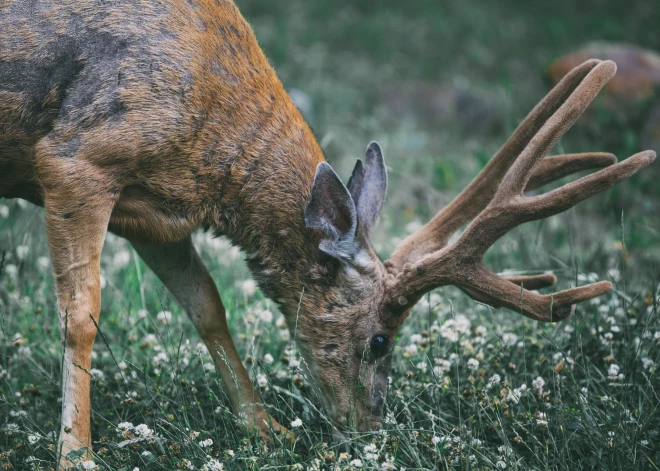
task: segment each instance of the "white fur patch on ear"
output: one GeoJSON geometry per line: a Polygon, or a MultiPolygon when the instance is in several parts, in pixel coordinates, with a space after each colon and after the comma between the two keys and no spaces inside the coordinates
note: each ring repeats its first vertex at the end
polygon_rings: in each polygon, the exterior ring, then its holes
{"type": "Polygon", "coordinates": [[[353,265],[360,268],[365,268],[373,263],[371,258],[367,250],[361,249],[354,255],[352,262],[353,265]]]}
{"type": "Polygon", "coordinates": [[[347,277],[357,280],[361,279],[362,275],[359,270],[364,269],[370,266],[373,262],[367,250],[361,249],[357,252],[356,252],[350,262],[343,265],[344,272],[347,277]]]}
{"type": "Polygon", "coordinates": [[[357,280],[361,278],[361,276],[359,272],[354,268],[351,265],[345,264],[343,268],[344,272],[344,273],[348,278],[357,280]]]}

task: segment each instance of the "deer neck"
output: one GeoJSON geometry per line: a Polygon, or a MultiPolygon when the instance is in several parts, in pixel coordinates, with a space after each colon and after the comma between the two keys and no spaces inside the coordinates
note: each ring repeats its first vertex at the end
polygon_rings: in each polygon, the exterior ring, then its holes
{"type": "MultiPolygon", "coordinates": [[[[282,101],[274,104],[249,126],[243,130],[243,137],[237,140],[241,145],[232,144],[241,154],[231,158],[225,157],[218,162],[219,173],[226,178],[219,178],[220,193],[212,210],[216,233],[227,236],[233,243],[245,251],[248,265],[256,281],[264,293],[279,305],[285,316],[295,312],[304,288],[309,293],[309,282],[322,276],[324,271],[319,262],[318,237],[305,227],[304,208],[309,196],[318,163],[325,159],[311,131],[287,95],[282,101]]],[[[219,149],[232,143],[215,143],[219,149]]]]}

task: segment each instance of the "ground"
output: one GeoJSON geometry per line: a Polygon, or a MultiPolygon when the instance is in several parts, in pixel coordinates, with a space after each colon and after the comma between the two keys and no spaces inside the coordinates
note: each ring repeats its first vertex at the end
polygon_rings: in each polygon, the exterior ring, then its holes
{"type": "MultiPolygon", "coordinates": [[[[194,238],[227,306],[234,339],[272,414],[297,435],[296,443],[264,447],[237,424],[207,352],[182,310],[124,240],[109,236],[103,255],[103,312],[94,352],[93,415],[94,464],[102,469],[358,469],[660,469],[660,377],[660,321],[657,310],[660,285],[660,188],[654,181],[660,174],[657,161],[643,173],[557,217],[515,229],[486,254],[486,264],[494,270],[553,271],[562,287],[603,279],[614,282],[613,292],[580,305],[569,320],[551,325],[529,321],[510,311],[487,309],[453,288],[442,288],[423,299],[401,332],[395,354],[382,430],[353,437],[348,455],[334,447],[327,424],[297,366],[300,357],[278,311],[254,286],[239,250],[200,231],[194,238]]],[[[390,174],[389,194],[373,240],[385,259],[399,239],[422,224],[466,185],[549,87],[542,74],[552,59],[594,40],[626,41],[660,51],[656,1],[621,2],[617,0],[543,2],[464,0],[285,2],[238,0],[239,4],[288,89],[296,95],[330,162],[345,179],[370,140],[381,141],[390,174]]],[[[0,199],[0,252],[5,253],[0,275],[0,469],[52,469],[59,413],[61,351],[52,276],[45,243],[43,211],[20,201],[0,199]]],[[[614,152],[621,160],[640,149],[638,115],[622,116],[595,103],[595,110],[563,138],[554,153],[593,150],[614,152]]]]}

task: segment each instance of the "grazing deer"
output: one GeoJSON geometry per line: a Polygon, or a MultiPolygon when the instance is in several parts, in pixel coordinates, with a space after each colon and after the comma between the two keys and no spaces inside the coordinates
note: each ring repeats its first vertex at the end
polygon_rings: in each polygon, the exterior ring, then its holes
{"type": "Polygon", "coordinates": [[[474,181],[454,201],[397,248],[388,262],[381,262],[368,239],[385,195],[387,177],[381,149],[375,142],[368,146],[365,163],[358,161],[346,187],[323,157],[320,147],[260,49],[250,27],[230,0],[93,2],[88,0],[36,1],[3,2],[0,11],[0,197],[22,198],[45,208],[48,241],[56,285],[64,353],[61,429],[61,467],[73,465],[65,456],[73,450],[91,448],[89,399],[91,354],[100,314],[100,254],[107,229],[128,239],[187,312],[210,351],[236,411],[244,413],[249,425],[265,436],[281,428],[263,408],[229,335],[223,306],[213,282],[191,242],[191,233],[200,226],[211,227],[245,250],[249,267],[264,293],[276,303],[296,332],[311,378],[322,392],[329,415],[338,428],[369,429],[378,426],[383,408],[392,349],[399,328],[423,293],[452,283],[480,302],[509,308],[535,320],[558,321],[570,315],[574,304],[608,292],[611,283],[601,282],[544,296],[528,290],[553,284],[554,275],[500,278],[482,265],[482,255],[495,241],[516,225],[554,215],[623,180],[654,160],[654,152],[641,152],[618,164],[611,154],[592,153],[543,158],[616,71],[614,62],[589,60],[573,70],[536,107],[474,181]],[[524,192],[574,172],[594,167],[608,167],[544,194],[524,197],[524,192]],[[468,223],[463,233],[449,246],[449,236],[468,223]]]}

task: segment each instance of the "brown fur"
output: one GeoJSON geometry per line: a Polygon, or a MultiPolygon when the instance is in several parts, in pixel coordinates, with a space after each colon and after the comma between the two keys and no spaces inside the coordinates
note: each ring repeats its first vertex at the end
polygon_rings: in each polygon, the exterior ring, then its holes
{"type": "MultiPolygon", "coordinates": [[[[368,240],[368,230],[382,202],[386,179],[378,145],[370,146],[371,158],[356,174],[350,194],[336,181],[332,194],[344,195],[345,209],[360,195],[359,211],[370,216],[357,226],[350,262],[318,249],[324,234],[306,227],[305,213],[322,153],[312,134],[261,51],[250,28],[230,0],[148,2],[144,0],[105,3],[67,0],[59,3],[10,1],[0,5],[0,197],[21,197],[45,207],[49,246],[55,274],[65,355],[63,377],[62,466],[72,465],[65,457],[69,451],[90,446],[88,373],[96,328],[91,318],[100,318],[99,259],[107,229],[128,238],[185,309],[208,346],[234,406],[264,436],[281,428],[265,411],[233,346],[218,293],[191,242],[190,235],[198,226],[211,227],[245,250],[249,267],[266,295],[277,302],[304,353],[305,363],[335,425],[366,430],[380,423],[392,348],[399,327],[420,295],[441,284],[455,283],[477,299],[518,309],[512,282],[493,278],[480,263],[474,240],[490,241],[489,224],[502,214],[494,232],[499,236],[519,219],[495,210],[478,215],[511,178],[504,178],[512,163],[575,86],[570,80],[536,110],[466,193],[422,230],[403,243],[387,264],[381,263],[368,240]],[[450,233],[479,215],[456,245],[443,250],[450,233]],[[378,180],[362,181],[376,164],[381,165],[378,180]],[[391,339],[378,351],[372,342],[379,338],[391,339]]],[[[540,165],[530,185],[538,185],[583,168],[611,164],[611,156],[568,156],[540,165]]],[[[548,277],[510,281],[541,286],[548,284],[548,277]]],[[[622,179],[594,179],[600,190],[622,179]]],[[[572,118],[561,115],[554,118],[563,131],[572,118]]],[[[563,305],[586,298],[562,293],[563,305]]],[[[533,307],[537,314],[547,308],[544,300],[533,307]]]]}

